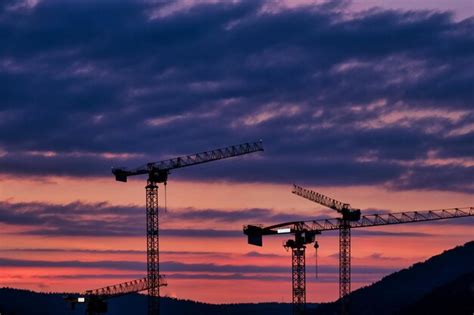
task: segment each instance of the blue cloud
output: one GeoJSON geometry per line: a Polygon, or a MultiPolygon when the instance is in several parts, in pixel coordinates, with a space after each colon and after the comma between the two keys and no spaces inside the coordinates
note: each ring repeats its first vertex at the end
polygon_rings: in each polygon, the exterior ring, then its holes
{"type": "Polygon", "coordinates": [[[383,185],[396,189],[434,189],[473,192],[474,168],[465,164],[431,166],[422,162],[435,152],[437,157],[471,159],[474,133],[469,126],[472,120],[474,35],[474,20],[454,21],[448,12],[373,10],[351,17],[343,16],[339,7],[346,5],[341,1],[332,6],[317,6],[271,11],[262,10],[263,3],[251,1],[197,5],[162,17],[153,16],[162,4],[131,0],[116,2],[42,0],[33,8],[11,10],[12,2],[6,2],[0,10],[0,100],[0,173],[18,176],[109,176],[110,166],[125,165],[133,166],[168,156],[191,153],[248,140],[263,138],[268,149],[260,158],[249,157],[176,173],[177,177],[188,179],[288,183],[296,180],[303,183],[334,185],[383,185]],[[403,118],[391,122],[383,118],[401,114],[403,118]],[[416,117],[416,111],[424,111],[427,117],[416,117]],[[107,157],[103,153],[129,154],[128,158],[118,154],[107,157]],[[457,110],[459,118],[450,117],[457,110]]]}

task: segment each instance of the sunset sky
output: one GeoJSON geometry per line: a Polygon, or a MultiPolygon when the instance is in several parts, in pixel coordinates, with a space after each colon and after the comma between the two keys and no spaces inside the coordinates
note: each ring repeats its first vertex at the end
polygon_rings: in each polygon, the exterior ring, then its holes
{"type": "MultiPolygon", "coordinates": [[[[137,166],[148,162],[260,139],[264,140],[264,152],[173,171],[166,189],[160,186],[161,224],[161,269],[169,284],[161,295],[217,303],[230,302],[291,301],[291,254],[282,247],[285,237],[267,237],[262,248],[248,245],[241,228],[247,224],[271,224],[293,220],[338,216],[333,211],[291,194],[293,183],[321,192],[368,212],[407,211],[474,206],[474,4],[473,0],[399,1],[190,1],[152,1],[36,0],[0,1],[0,285],[46,292],[81,291],[146,276],[144,177],[130,179],[127,184],[114,181],[111,166],[137,166]]],[[[393,272],[474,239],[473,218],[353,230],[352,289],[368,285],[393,272]]],[[[338,233],[332,232],[319,236],[319,278],[315,278],[313,248],[307,250],[308,302],[332,301],[338,298],[338,233]]]]}

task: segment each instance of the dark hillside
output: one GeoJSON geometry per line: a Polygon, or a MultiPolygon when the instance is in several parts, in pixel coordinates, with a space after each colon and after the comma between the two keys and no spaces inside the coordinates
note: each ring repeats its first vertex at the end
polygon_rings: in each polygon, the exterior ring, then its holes
{"type": "MultiPolygon", "coordinates": [[[[38,293],[30,291],[5,288],[0,289],[0,315],[84,315],[84,305],[78,305],[75,310],[71,310],[66,302],[63,301],[63,294],[54,294],[38,293]]],[[[291,305],[282,303],[237,304],[219,305],[202,303],[186,300],[171,299],[164,297],[161,302],[162,308],[161,314],[165,315],[170,314],[188,315],[195,314],[218,315],[239,315],[243,314],[250,315],[260,315],[264,314],[281,315],[286,315],[291,313],[291,305]]],[[[146,314],[146,296],[137,294],[110,299],[108,315],[113,315],[146,314]]]]}
{"type": "Polygon", "coordinates": [[[461,276],[455,280],[447,284],[441,286],[435,289],[417,302],[403,309],[398,315],[443,315],[447,314],[468,315],[474,314],[474,271],[461,276]]]}
{"type": "MultiPolygon", "coordinates": [[[[377,315],[386,314],[393,314],[399,312],[405,307],[415,303],[424,296],[432,291],[436,288],[453,281],[463,275],[474,271],[474,240],[461,246],[448,250],[421,263],[417,263],[408,268],[392,274],[369,286],[354,291],[349,297],[351,314],[377,315]]],[[[326,315],[339,313],[339,306],[335,303],[330,303],[321,305],[319,313],[322,315],[326,315]]]]}

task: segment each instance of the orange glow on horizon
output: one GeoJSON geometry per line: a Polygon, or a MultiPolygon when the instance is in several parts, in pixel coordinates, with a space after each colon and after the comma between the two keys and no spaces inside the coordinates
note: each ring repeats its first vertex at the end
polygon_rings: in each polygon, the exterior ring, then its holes
{"type": "MultiPolygon", "coordinates": [[[[286,237],[265,238],[263,248],[247,245],[246,237],[241,233],[243,224],[267,222],[248,222],[238,219],[233,223],[209,219],[189,222],[174,221],[163,215],[162,228],[229,230],[239,232],[233,237],[176,236],[162,235],[161,240],[161,261],[164,266],[181,262],[183,270],[165,270],[165,274],[170,274],[169,286],[163,290],[164,295],[215,303],[280,301],[289,302],[291,298],[290,277],[290,254],[281,246],[286,237]],[[245,267],[274,267],[280,271],[268,273],[246,271],[245,267]],[[235,277],[232,281],[221,277],[235,277]],[[220,275],[213,279],[208,275],[220,275]]],[[[393,270],[404,268],[473,239],[472,227],[465,225],[440,225],[420,223],[364,229],[381,235],[354,232],[352,245],[354,289],[374,282],[393,270]],[[375,269],[372,274],[356,273],[359,267],[375,269]],[[394,236],[389,233],[409,233],[394,236]]],[[[136,214],[143,219],[143,236],[126,237],[108,236],[95,237],[77,236],[33,236],[28,234],[36,225],[11,225],[3,223],[0,227],[0,259],[57,262],[69,261],[88,262],[145,262],[145,211],[136,214]]],[[[167,201],[170,211],[190,211],[202,209],[214,209],[222,211],[238,211],[244,209],[267,208],[277,213],[293,214],[297,219],[309,219],[315,214],[336,217],[335,213],[292,194],[290,185],[235,183],[201,183],[170,180],[167,190],[167,201]]],[[[144,181],[133,180],[126,184],[116,182],[111,178],[78,179],[54,177],[38,181],[23,179],[3,178],[0,188],[0,200],[12,203],[25,202],[39,202],[63,204],[80,200],[87,203],[106,201],[113,205],[136,205],[140,208],[144,202],[144,181]]],[[[0,275],[0,285],[44,291],[82,291],[129,280],[133,277],[145,276],[145,270],[80,267],[51,267],[7,266],[0,275]]],[[[468,194],[427,191],[388,191],[382,187],[310,187],[363,209],[380,209],[393,211],[435,209],[474,205],[474,197],[468,194]]],[[[330,268],[331,272],[321,271],[319,281],[312,279],[308,281],[308,302],[325,302],[335,300],[338,296],[337,256],[339,236],[334,232],[319,235],[319,263],[323,270],[330,268]]],[[[308,246],[307,255],[308,280],[314,271],[314,251],[308,246]]],[[[160,189],[160,201],[164,198],[163,189],[160,189]]],[[[95,218],[89,215],[88,220],[95,218]]]]}

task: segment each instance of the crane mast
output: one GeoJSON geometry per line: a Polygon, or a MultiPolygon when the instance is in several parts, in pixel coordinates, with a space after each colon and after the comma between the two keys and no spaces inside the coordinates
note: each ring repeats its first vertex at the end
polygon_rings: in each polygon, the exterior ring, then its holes
{"type": "MultiPolygon", "coordinates": [[[[331,218],[320,220],[294,221],[281,223],[265,227],[261,225],[250,225],[244,226],[243,233],[247,235],[249,244],[257,246],[263,246],[263,236],[278,235],[294,235],[295,239],[288,240],[284,246],[292,249],[292,271],[293,315],[302,315],[305,311],[306,294],[305,289],[305,283],[301,281],[294,281],[295,278],[305,280],[305,265],[304,252],[306,245],[314,243],[315,248],[319,247],[315,236],[325,231],[329,231],[340,230],[342,218],[331,218]],[[293,253],[293,248],[300,249],[297,253],[293,253]],[[298,256],[297,260],[294,256],[298,256]],[[295,270],[297,274],[295,277],[295,270]]],[[[425,222],[474,216],[474,207],[465,207],[463,208],[455,208],[434,210],[388,213],[367,215],[356,221],[349,221],[348,225],[349,231],[353,228],[361,228],[410,223],[425,222]]]]}
{"type": "Polygon", "coordinates": [[[155,315],[159,314],[159,307],[160,286],[157,284],[160,278],[159,261],[159,221],[158,198],[158,183],[162,183],[166,184],[171,170],[196,165],[262,151],[263,151],[263,144],[261,140],[260,141],[240,144],[217,149],[155,162],[151,162],[139,167],[133,169],[123,168],[113,168],[112,172],[115,176],[116,181],[127,182],[128,176],[144,175],[148,175],[147,184],[145,187],[146,193],[146,219],[147,241],[147,280],[150,285],[148,289],[148,315],[155,315]]]}
{"type": "Polygon", "coordinates": [[[291,250],[292,256],[292,302],[293,314],[306,314],[306,286],[305,255],[306,245],[314,243],[315,248],[318,246],[315,237],[320,232],[311,232],[300,230],[294,232],[294,239],[288,239],[284,245],[284,249],[291,250]]]}
{"type": "MultiPolygon", "coordinates": [[[[160,275],[159,264],[159,219],[158,196],[158,186],[154,181],[149,178],[147,182],[146,191],[146,223],[147,243],[146,241],[147,249],[147,281],[152,284],[156,282],[160,275]]],[[[153,285],[148,288],[148,315],[159,315],[159,304],[160,290],[159,286],[153,285]]]]}

